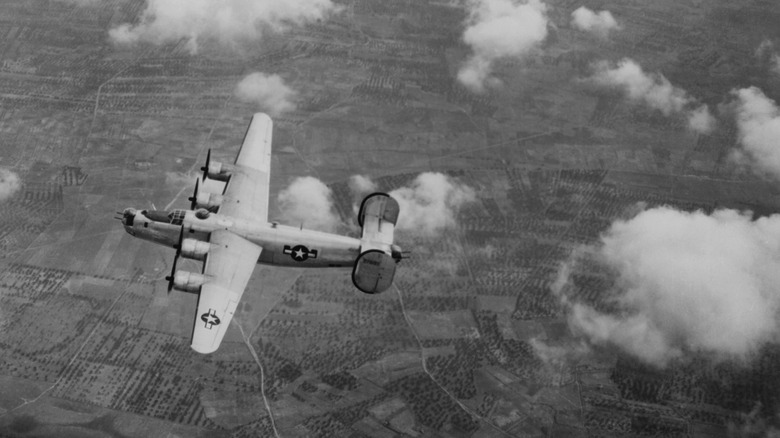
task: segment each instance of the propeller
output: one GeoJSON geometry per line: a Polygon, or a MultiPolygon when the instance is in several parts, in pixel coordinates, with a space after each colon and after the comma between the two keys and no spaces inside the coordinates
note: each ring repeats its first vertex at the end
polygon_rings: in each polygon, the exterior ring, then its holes
{"type": "Polygon", "coordinates": [[[177,250],[176,254],[177,258],[180,255],[181,251],[182,242],[184,237],[184,225],[182,225],[180,229],[180,233],[178,241],[177,245],[172,246],[177,250]]]}
{"type": "Polygon", "coordinates": [[[171,273],[170,275],[165,277],[165,280],[168,281],[168,282],[167,291],[169,295],[172,290],[174,285],[174,279],[177,265],[178,255],[176,255],[173,260],[172,268],[171,273]]]}
{"type": "Polygon", "coordinates": [[[199,179],[196,179],[196,183],[193,195],[187,199],[192,202],[191,203],[190,210],[194,210],[197,205],[197,198],[199,191],[199,179]]]}
{"type": "Polygon", "coordinates": [[[181,251],[182,242],[184,237],[184,226],[182,225],[179,236],[178,243],[173,247],[177,250],[173,261],[172,268],[170,276],[166,276],[165,278],[168,282],[167,290],[169,294],[172,290],[174,285],[174,281],[178,259],[180,255],[181,251]]]}
{"type": "Polygon", "coordinates": [[[201,167],[201,171],[203,171],[203,175],[202,179],[205,181],[208,177],[208,171],[210,163],[211,149],[208,149],[205,166],[201,167]]]}

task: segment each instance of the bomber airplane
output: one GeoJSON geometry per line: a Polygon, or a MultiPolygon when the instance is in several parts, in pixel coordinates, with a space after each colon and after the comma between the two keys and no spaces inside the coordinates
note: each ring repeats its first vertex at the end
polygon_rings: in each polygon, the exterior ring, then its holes
{"type": "Polygon", "coordinates": [[[392,285],[397,263],[405,256],[393,242],[395,225],[399,214],[399,203],[387,194],[374,192],[363,200],[358,215],[358,222],[362,229],[361,239],[329,233],[282,225],[268,220],[268,212],[272,133],[272,120],[267,114],[258,113],[253,116],[234,164],[214,162],[208,150],[202,177],[225,182],[222,194],[200,191],[197,179],[189,210],[179,209],[172,211],[125,209],[120,218],[126,231],[133,236],[176,249],[171,275],[166,277],[169,292],[174,289],[199,295],[190,346],[199,353],[208,354],[217,351],[256,263],[283,266],[310,267],[352,267],[352,282],[360,291],[371,294],[382,292],[392,285]],[[202,273],[175,270],[179,257],[203,261],[202,273]]]}

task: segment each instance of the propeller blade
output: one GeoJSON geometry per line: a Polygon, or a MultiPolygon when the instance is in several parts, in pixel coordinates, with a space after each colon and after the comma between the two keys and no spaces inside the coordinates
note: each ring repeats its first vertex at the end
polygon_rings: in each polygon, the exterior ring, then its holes
{"type": "Polygon", "coordinates": [[[203,170],[203,175],[202,179],[205,181],[208,177],[208,171],[210,163],[210,161],[211,149],[208,149],[207,154],[205,166],[201,167],[202,172],[203,170]]]}
{"type": "Polygon", "coordinates": [[[176,254],[177,258],[181,252],[181,247],[184,236],[184,225],[182,225],[180,229],[180,233],[178,241],[178,243],[173,246],[177,251],[176,254]]]}
{"type": "Polygon", "coordinates": [[[197,198],[199,191],[199,179],[196,179],[196,182],[194,191],[193,196],[189,197],[188,200],[191,201],[191,205],[190,210],[194,210],[197,205],[197,198]]]}
{"type": "Polygon", "coordinates": [[[173,261],[172,268],[170,276],[166,276],[165,278],[168,282],[168,286],[167,290],[169,295],[173,288],[177,262],[181,253],[181,247],[184,236],[184,227],[182,224],[178,241],[178,243],[173,247],[177,250],[173,261]]]}
{"type": "Polygon", "coordinates": [[[178,254],[174,257],[173,261],[171,273],[170,275],[165,277],[165,278],[168,282],[167,291],[169,295],[172,290],[174,285],[174,280],[177,264],[178,258],[178,254]]]}

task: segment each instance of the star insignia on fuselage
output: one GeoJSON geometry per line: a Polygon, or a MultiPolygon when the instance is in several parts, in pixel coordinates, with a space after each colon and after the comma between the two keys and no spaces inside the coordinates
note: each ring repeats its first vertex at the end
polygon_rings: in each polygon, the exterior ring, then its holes
{"type": "Polygon", "coordinates": [[[220,319],[216,315],[216,310],[210,309],[207,313],[202,314],[200,318],[205,324],[205,329],[211,329],[212,327],[220,324],[220,319]]]}
{"type": "Polygon", "coordinates": [[[283,250],[283,254],[290,255],[292,259],[298,262],[302,262],[307,260],[309,258],[316,258],[318,253],[316,249],[309,250],[306,246],[302,245],[294,245],[296,246],[285,245],[283,250]]]}

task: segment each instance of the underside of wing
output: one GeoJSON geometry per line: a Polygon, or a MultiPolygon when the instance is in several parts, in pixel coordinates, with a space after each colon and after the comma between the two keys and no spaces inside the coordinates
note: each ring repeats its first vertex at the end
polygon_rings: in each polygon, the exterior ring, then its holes
{"type": "Polygon", "coordinates": [[[216,351],[223,339],[234,313],[253,271],[262,250],[260,246],[228,231],[220,230],[212,232],[210,242],[211,247],[205,264],[204,274],[208,280],[201,288],[193,329],[192,348],[197,352],[206,354],[216,351]]]}
{"type": "Polygon", "coordinates": [[[223,194],[224,200],[219,209],[219,213],[238,218],[267,221],[270,183],[270,172],[272,141],[272,120],[267,114],[257,113],[253,117],[245,136],[240,150],[235,162],[235,168],[231,175],[223,194]]]}

